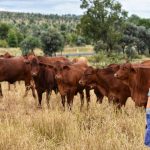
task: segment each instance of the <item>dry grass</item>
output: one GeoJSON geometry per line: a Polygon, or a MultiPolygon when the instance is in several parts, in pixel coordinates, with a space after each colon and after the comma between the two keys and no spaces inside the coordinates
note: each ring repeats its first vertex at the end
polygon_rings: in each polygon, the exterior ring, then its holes
{"type": "Polygon", "coordinates": [[[0,150],[143,150],[147,148],[143,144],[144,133],[145,123],[145,114],[143,108],[134,108],[134,103],[130,100],[128,101],[127,106],[117,113],[112,105],[108,104],[107,100],[105,98],[103,104],[100,105],[95,102],[96,98],[92,93],[92,100],[89,111],[86,110],[86,106],[84,106],[84,110],[80,113],[80,104],[79,97],[75,97],[73,111],[71,112],[67,111],[63,112],[61,104],[60,97],[58,94],[57,96],[53,94],[51,100],[51,109],[47,110],[45,99],[45,94],[43,100],[43,110],[36,109],[35,101],[32,97],[30,92],[26,98],[23,98],[24,90],[24,85],[22,82],[21,85],[17,84],[17,88],[13,90],[13,86],[10,92],[7,89],[7,83],[3,83],[2,87],[4,92],[4,97],[0,101],[0,150]]]}
{"type": "MultiPolygon", "coordinates": [[[[63,53],[67,54],[71,53],[75,53],[78,52],[76,53],[81,52],[93,52],[93,47],[90,45],[85,45],[87,46],[76,47],[72,47],[68,46],[64,47],[63,53]]],[[[0,48],[0,54],[4,54],[4,53],[8,52],[13,55],[15,56],[19,56],[22,55],[20,48],[0,48]]],[[[35,54],[39,55],[43,55],[43,51],[42,50],[37,48],[37,49],[34,50],[35,54]]],[[[58,53],[60,53],[59,51],[58,53]]]]}

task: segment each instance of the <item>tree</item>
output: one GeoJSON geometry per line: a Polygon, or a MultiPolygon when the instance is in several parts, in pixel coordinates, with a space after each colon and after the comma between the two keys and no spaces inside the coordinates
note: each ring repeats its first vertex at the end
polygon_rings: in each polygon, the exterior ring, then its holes
{"type": "Polygon", "coordinates": [[[123,26],[125,20],[127,16],[127,12],[122,10],[121,5],[120,3],[114,0],[82,0],[81,8],[86,10],[85,14],[83,15],[81,19],[81,23],[78,25],[78,29],[79,29],[81,33],[87,37],[90,37],[93,41],[94,43],[100,40],[107,44],[107,51],[109,50],[111,51],[112,50],[114,45],[119,41],[122,35],[121,33],[123,26]]]}
{"type": "Polygon", "coordinates": [[[97,42],[94,47],[94,51],[97,52],[105,50],[107,46],[104,42],[103,44],[103,40],[102,42],[101,40],[97,42]]]}
{"type": "Polygon", "coordinates": [[[150,29],[150,19],[142,18],[138,17],[140,16],[135,15],[131,15],[128,19],[128,22],[133,23],[138,26],[143,26],[148,29],[149,27],[150,29]]]}
{"type": "Polygon", "coordinates": [[[8,33],[8,38],[7,38],[9,46],[10,47],[17,47],[18,45],[18,39],[16,31],[14,29],[10,29],[8,33]]]}
{"type": "Polygon", "coordinates": [[[138,54],[143,54],[146,49],[149,46],[147,46],[149,42],[146,40],[148,40],[147,33],[148,33],[145,27],[143,26],[136,26],[135,24],[131,23],[126,23],[126,27],[124,29],[124,33],[120,41],[119,40],[119,44],[122,46],[124,52],[125,46],[131,45],[132,46],[136,46],[136,51],[137,49],[138,54]]]}
{"type": "Polygon", "coordinates": [[[42,47],[45,54],[46,55],[48,55],[52,56],[52,54],[57,52],[58,51],[62,51],[64,46],[64,39],[62,35],[58,32],[58,31],[50,30],[46,32],[43,32],[41,37],[42,47]]]}
{"type": "Polygon", "coordinates": [[[77,37],[76,45],[79,46],[84,46],[86,42],[84,37],[80,36],[77,37]]]}
{"type": "Polygon", "coordinates": [[[5,23],[1,23],[0,26],[0,39],[5,40],[3,39],[7,39],[7,35],[9,30],[9,25],[5,23]]]}
{"type": "Polygon", "coordinates": [[[149,43],[150,39],[150,29],[148,29],[146,35],[146,41],[147,47],[149,51],[149,55],[150,53],[150,41],[149,43]]]}
{"type": "Polygon", "coordinates": [[[32,51],[36,48],[39,48],[41,46],[41,42],[40,42],[39,38],[34,37],[30,36],[27,37],[22,41],[20,45],[23,55],[25,55],[31,52],[34,52],[32,51]]]}
{"type": "Polygon", "coordinates": [[[21,42],[22,42],[24,38],[23,34],[19,31],[17,31],[16,35],[17,33],[18,45],[19,46],[21,42]]]}

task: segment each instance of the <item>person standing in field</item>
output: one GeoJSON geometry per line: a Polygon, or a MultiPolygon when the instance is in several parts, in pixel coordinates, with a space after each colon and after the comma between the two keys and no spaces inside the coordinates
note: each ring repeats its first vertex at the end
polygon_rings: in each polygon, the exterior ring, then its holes
{"type": "Polygon", "coordinates": [[[150,147],[150,89],[149,87],[148,98],[146,109],[146,124],[147,122],[146,126],[145,139],[144,144],[149,147],[150,147]]]}

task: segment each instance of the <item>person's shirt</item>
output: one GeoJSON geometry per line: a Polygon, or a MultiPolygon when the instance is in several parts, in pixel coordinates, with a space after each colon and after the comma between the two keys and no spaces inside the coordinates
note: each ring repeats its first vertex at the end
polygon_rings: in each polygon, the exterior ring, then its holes
{"type": "Polygon", "coordinates": [[[146,109],[146,125],[145,138],[144,144],[149,147],[150,147],[150,88],[148,94],[148,99],[146,109]]]}

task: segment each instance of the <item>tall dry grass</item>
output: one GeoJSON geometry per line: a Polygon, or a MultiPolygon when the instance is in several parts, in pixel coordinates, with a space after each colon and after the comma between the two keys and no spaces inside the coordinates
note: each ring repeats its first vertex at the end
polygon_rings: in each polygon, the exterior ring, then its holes
{"type": "Polygon", "coordinates": [[[92,93],[91,100],[90,110],[88,112],[85,105],[82,112],[80,112],[80,104],[79,97],[76,97],[74,101],[73,112],[66,111],[64,112],[61,105],[60,96],[53,94],[51,100],[51,108],[48,110],[46,106],[45,95],[44,94],[43,101],[43,110],[36,109],[36,101],[32,98],[31,93],[24,99],[23,96],[25,88],[23,82],[21,85],[17,84],[17,88],[15,90],[12,86],[11,92],[7,90],[7,83],[3,83],[2,87],[4,92],[4,97],[0,99],[0,150],[141,150],[148,149],[143,145],[145,122],[145,113],[143,109],[134,107],[134,103],[130,100],[128,100],[126,107],[120,111],[116,113],[115,108],[104,99],[103,104],[96,104],[96,98],[92,93]]]}

